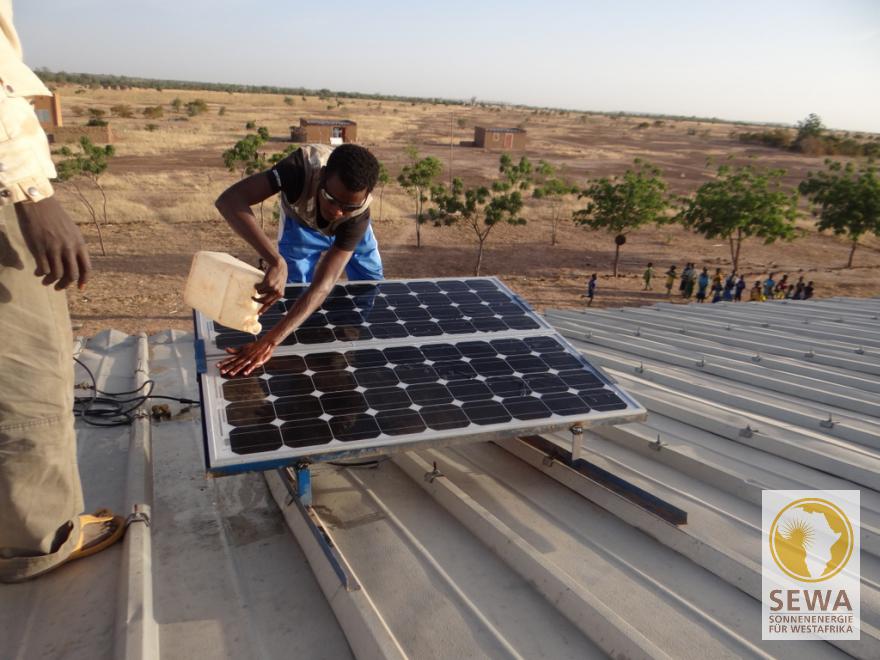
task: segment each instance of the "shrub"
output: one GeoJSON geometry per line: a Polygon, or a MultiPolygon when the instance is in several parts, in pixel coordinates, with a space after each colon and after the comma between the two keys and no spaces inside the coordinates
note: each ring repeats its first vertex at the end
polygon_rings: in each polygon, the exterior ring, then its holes
{"type": "Polygon", "coordinates": [[[154,119],[160,118],[164,116],[164,111],[161,105],[156,106],[149,106],[143,109],[142,113],[145,118],[154,119]]]}
{"type": "Polygon", "coordinates": [[[245,124],[245,128],[248,130],[252,130],[256,128],[256,124],[255,120],[250,120],[245,124]]]}
{"type": "Polygon", "coordinates": [[[130,118],[133,116],[133,112],[131,106],[127,104],[118,104],[111,107],[110,109],[111,115],[122,118],[130,118]]]}
{"type": "Polygon", "coordinates": [[[159,125],[154,123],[150,123],[145,125],[145,129],[149,132],[154,132],[159,129],[159,125]]]}
{"type": "Polygon", "coordinates": [[[99,118],[93,117],[87,122],[87,126],[91,126],[100,127],[109,125],[107,121],[99,118]]]}
{"type": "Polygon", "coordinates": [[[775,148],[786,149],[792,145],[793,137],[789,131],[782,129],[774,129],[770,131],[764,131],[751,133],[747,132],[739,134],[738,138],[740,142],[749,143],[775,148]]]}
{"type": "Polygon", "coordinates": [[[193,117],[201,114],[207,112],[208,109],[207,104],[204,100],[200,99],[196,99],[187,103],[186,102],[186,107],[188,116],[193,117]]]}

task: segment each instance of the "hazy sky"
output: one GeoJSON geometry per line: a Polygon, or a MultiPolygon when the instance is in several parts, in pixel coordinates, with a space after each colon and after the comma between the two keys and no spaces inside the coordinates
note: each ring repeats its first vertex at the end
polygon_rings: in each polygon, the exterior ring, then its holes
{"type": "Polygon", "coordinates": [[[17,0],[14,18],[29,66],[79,72],[108,73],[158,78],[333,89],[343,91],[490,100],[587,110],[645,112],[793,123],[815,111],[829,127],[880,132],[880,0],[655,1],[537,1],[479,2],[469,1],[318,2],[213,0],[17,0]]]}

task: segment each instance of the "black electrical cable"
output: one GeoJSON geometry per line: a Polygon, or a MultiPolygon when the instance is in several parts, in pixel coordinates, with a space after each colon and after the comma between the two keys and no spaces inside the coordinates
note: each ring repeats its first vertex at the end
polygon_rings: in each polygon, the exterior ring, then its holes
{"type": "Polygon", "coordinates": [[[156,395],[152,394],[156,382],[150,379],[134,390],[118,392],[108,392],[98,389],[95,377],[91,370],[79,359],[74,358],[75,362],[81,366],[89,375],[92,385],[88,388],[93,392],[90,397],[74,397],[74,415],[80,417],[87,424],[100,427],[112,427],[130,425],[135,419],[135,411],[139,408],[149,399],[161,399],[177,401],[186,405],[199,406],[200,402],[185,398],[156,395]],[[145,393],[135,397],[127,398],[119,398],[125,395],[135,394],[145,389],[145,393]]]}

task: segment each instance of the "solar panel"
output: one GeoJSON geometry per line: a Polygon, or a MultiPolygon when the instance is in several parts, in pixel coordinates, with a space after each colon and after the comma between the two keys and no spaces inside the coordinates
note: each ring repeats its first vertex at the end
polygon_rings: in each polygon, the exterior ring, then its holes
{"type": "MultiPolygon", "coordinates": [[[[645,410],[606,378],[494,277],[457,280],[392,281],[341,285],[303,329],[328,330],[322,342],[297,340],[278,348],[273,358],[247,377],[225,378],[217,370],[225,337],[233,335],[196,314],[196,328],[208,329],[214,342],[200,377],[209,472],[224,473],[266,468],[306,459],[315,461],[470,440],[504,439],[522,434],[566,428],[575,422],[592,424],[641,418],[645,410]],[[506,327],[460,333],[442,332],[421,336],[412,333],[406,310],[427,310],[434,324],[448,309],[460,311],[459,322],[491,317],[506,327]],[[377,336],[373,328],[390,322],[387,313],[374,325],[373,309],[393,313],[406,335],[377,336]],[[361,313],[361,324],[334,324],[335,312],[361,313]],[[366,328],[368,338],[341,339],[336,328],[366,328]],[[357,298],[369,294],[372,308],[357,298]]],[[[293,300],[304,287],[289,287],[287,300],[293,300]]]]}
{"type": "MultiPolygon", "coordinates": [[[[284,346],[308,346],[359,341],[434,338],[447,338],[472,334],[490,334],[502,332],[550,329],[547,324],[530,310],[528,306],[496,278],[470,278],[371,282],[354,282],[336,285],[322,305],[306,322],[286,339],[284,346]]],[[[197,322],[198,335],[205,339],[208,354],[222,353],[226,347],[236,347],[254,341],[257,336],[228,328],[199,315],[197,322]]],[[[287,312],[309,285],[291,285],[286,288],[284,297],[261,317],[262,335],[272,328],[287,312]]]]}

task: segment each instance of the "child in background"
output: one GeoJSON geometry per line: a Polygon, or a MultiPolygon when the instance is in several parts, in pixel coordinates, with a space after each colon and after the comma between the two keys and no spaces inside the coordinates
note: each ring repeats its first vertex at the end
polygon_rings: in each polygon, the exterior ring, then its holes
{"type": "Polygon", "coordinates": [[[698,279],[698,286],[696,300],[701,303],[705,302],[706,293],[710,280],[707,269],[704,267],[698,279]]]}
{"type": "Polygon", "coordinates": [[[764,301],[767,299],[764,295],[760,280],[758,280],[753,287],[750,292],[750,301],[764,301]]]}
{"type": "Polygon", "coordinates": [[[735,286],[734,300],[738,302],[742,300],[742,294],[747,285],[746,285],[743,274],[742,276],[741,274],[735,286]]]}
{"type": "Polygon", "coordinates": [[[587,288],[587,292],[586,296],[588,300],[587,306],[591,306],[593,301],[596,289],[597,283],[597,274],[593,273],[588,283],[587,288]]]}
{"type": "Polygon", "coordinates": [[[645,283],[644,290],[652,290],[651,282],[654,274],[654,271],[652,262],[649,262],[644,272],[643,277],[645,283]]]}
{"type": "Polygon", "coordinates": [[[672,265],[666,273],[666,286],[667,296],[670,297],[673,286],[677,276],[676,270],[676,266],[672,265]]]}

